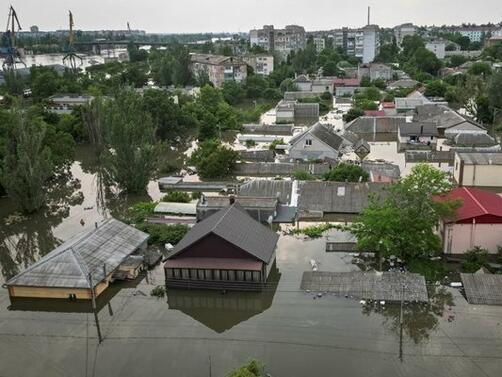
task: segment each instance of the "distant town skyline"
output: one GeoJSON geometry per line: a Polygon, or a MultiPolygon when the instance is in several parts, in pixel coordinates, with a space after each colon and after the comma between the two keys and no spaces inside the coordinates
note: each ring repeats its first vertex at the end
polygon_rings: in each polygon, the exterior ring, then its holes
{"type": "MultiPolygon", "coordinates": [[[[119,29],[126,29],[128,21],[132,29],[141,29],[151,33],[247,32],[253,28],[258,28],[265,24],[273,24],[279,27],[289,24],[303,25],[307,31],[332,29],[344,26],[359,27],[366,24],[367,16],[367,7],[371,5],[371,22],[384,27],[392,27],[402,23],[411,22],[417,25],[431,25],[500,22],[496,17],[500,14],[500,0],[482,0],[475,2],[460,0],[392,0],[369,1],[357,3],[328,0],[260,0],[248,1],[212,0],[187,0],[180,2],[157,0],[51,0],[43,3],[44,11],[40,0],[12,0],[12,4],[17,11],[23,30],[29,30],[31,25],[38,25],[41,31],[47,30],[68,29],[67,11],[71,9],[75,18],[75,28],[84,30],[119,29]]],[[[5,23],[7,18],[8,4],[0,13],[0,24],[5,23]]]]}

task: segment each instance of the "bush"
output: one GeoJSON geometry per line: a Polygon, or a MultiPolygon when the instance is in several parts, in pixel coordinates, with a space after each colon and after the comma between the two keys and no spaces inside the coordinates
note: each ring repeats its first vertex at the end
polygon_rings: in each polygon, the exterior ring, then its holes
{"type": "Polygon", "coordinates": [[[177,225],[152,224],[146,223],[142,223],[135,226],[140,230],[149,234],[150,236],[148,243],[158,245],[163,245],[167,243],[176,244],[185,236],[189,229],[188,225],[175,224],[177,225]]]}
{"type": "Polygon", "coordinates": [[[462,271],[469,273],[473,273],[477,271],[484,266],[487,262],[488,251],[485,249],[478,246],[475,246],[473,249],[469,250],[465,253],[465,259],[462,264],[462,271]]]}
{"type": "Polygon", "coordinates": [[[275,150],[276,146],[279,145],[284,145],[286,144],[282,138],[281,139],[277,139],[272,142],[271,143],[269,147],[270,150],[275,150]]]}
{"type": "Polygon", "coordinates": [[[348,122],[347,123],[359,117],[364,115],[364,110],[360,109],[362,108],[353,107],[355,108],[351,108],[347,113],[343,115],[343,118],[344,122],[348,122]]]}
{"type": "Polygon", "coordinates": [[[305,181],[312,180],[314,179],[313,175],[306,171],[302,170],[295,170],[292,175],[294,179],[299,180],[305,181]]]}
{"type": "Polygon", "coordinates": [[[367,182],[369,178],[369,174],[363,169],[357,165],[346,163],[339,163],[336,167],[332,169],[324,175],[324,179],[329,181],[346,182],[344,181],[353,182],[367,182]]]}
{"type": "Polygon", "coordinates": [[[165,297],[166,293],[166,288],[163,286],[157,286],[151,290],[150,295],[158,298],[162,298],[165,297]]]}
{"type": "Polygon", "coordinates": [[[135,224],[140,223],[145,221],[146,217],[154,213],[154,210],[157,204],[156,202],[138,202],[128,209],[126,213],[122,218],[123,221],[129,224],[135,224]]]}
{"type": "Polygon", "coordinates": [[[322,237],[323,233],[328,230],[336,227],[337,226],[329,223],[323,223],[325,224],[316,225],[304,228],[305,229],[299,229],[294,231],[293,233],[297,234],[301,233],[311,238],[318,238],[322,237]]]}
{"type": "Polygon", "coordinates": [[[246,140],[245,143],[246,148],[251,148],[255,146],[256,146],[256,141],[249,139],[250,140],[246,140]]]}
{"type": "Polygon", "coordinates": [[[191,202],[191,198],[189,194],[185,192],[175,191],[171,191],[164,195],[162,199],[163,202],[172,202],[183,203],[187,203],[191,202]]]}
{"type": "Polygon", "coordinates": [[[224,145],[218,140],[206,140],[199,144],[198,148],[193,153],[190,160],[195,166],[200,177],[210,179],[229,177],[233,172],[238,153],[224,145]]]}

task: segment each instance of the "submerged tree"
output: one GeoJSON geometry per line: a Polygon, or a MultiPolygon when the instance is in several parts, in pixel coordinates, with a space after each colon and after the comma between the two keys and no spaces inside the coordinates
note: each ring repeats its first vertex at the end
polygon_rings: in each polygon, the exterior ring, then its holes
{"type": "Polygon", "coordinates": [[[10,117],[10,134],[8,138],[3,159],[0,165],[0,181],[8,194],[23,211],[27,213],[35,212],[44,205],[45,195],[46,190],[45,185],[53,173],[53,164],[51,158],[51,152],[44,142],[46,131],[46,125],[38,118],[30,118],[26,112],[13,110],[10,117]]]}
{"type": "Polygon", "coordinates": [[[155,148],[154,127],[150,116],[144,109],[140,95],[131,90],[127,89],[120,92],[114,101],[109,101],[105,106],[106,114],[104,120],[104,131],[107,148],[104,152],[104,159],[105,167],[108,177],[122,189],[131,193],[140,193],[145,191],[155,168],[155,148]]]}

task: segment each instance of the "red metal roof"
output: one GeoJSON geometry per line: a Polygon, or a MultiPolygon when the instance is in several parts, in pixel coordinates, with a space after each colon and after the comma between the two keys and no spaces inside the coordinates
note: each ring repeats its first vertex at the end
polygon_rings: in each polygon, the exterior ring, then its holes
{"type": "Polygon", "coordinates": [[[382,102],[382,104],[383,108],[388,109],[396,108],[395,107],[395,103],[393,102],[382,102]]]}
{"type": "Polygon", "coordinates": [[[445,199],[452,200],[459,199],[463,200],[463,204],[457,211],[456,223],[461,223],[470,222],[474,219],[479,223],[502,223],[502,197],[493,192],[472,188],[460,187],[454,189],[448,194],[438,199],[440,200],[445,199]]]}
{"type": "Polygon", "coordinates": [[[186,258],[167,259],[164,265],[165,268],[183,268],[206,269],[242,270],[253,271],[261,271],[263,263],[262,261],[239,258],[216,258],[188,257],[186,258]]]}
{"type": "Polygon", "coordinates": [[[374,116],[372,117],[384,116],[386,115],[385,111],[381,110],[365,110],[364,113],[365,116],[374,116]]]}

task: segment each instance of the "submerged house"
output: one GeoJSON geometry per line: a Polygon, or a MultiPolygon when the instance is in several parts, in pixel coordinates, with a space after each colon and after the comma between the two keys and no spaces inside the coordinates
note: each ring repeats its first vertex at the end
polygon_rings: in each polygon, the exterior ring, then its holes
{"type": "Polygon", "coordinates": [[[275,261],[275,251],[279,236],[274,232],[252,218],[240,204],[232,203],[211,216],[196,224],[176,246],[166,260],[164,266],[167,287],[210,289],[249,290],[261,290],[267,279],[275,261]]]}
{"type": "Polygon", "coordinates": [[[476,246],[479,246],[488,250],[488,252],[493,254],[497,253],[497,246],[502,245],[502,197],[492,192],[472,188],[462,187],[454,189],[448,194],[437,199],[459,200],[463,203],[457,210],[455,219],[445,219],[441,221],[439,229],[443,243],[443,252],[446,254],[462,254],[476,246]]]}
{"type": "Polygon", "coordinates": [[[6,284],[11,298],[23,297],[35,298],[91,299],[100,295],[114,278],[122,272],[125,277],[135,277],[137,268],[130,258],[135,252],[146,248],[148,235],[131,226],[114,219],[108,219],[89,231],[81,233],[61,245],[43,257],[37,262],[9,280],[6,284]]]}

